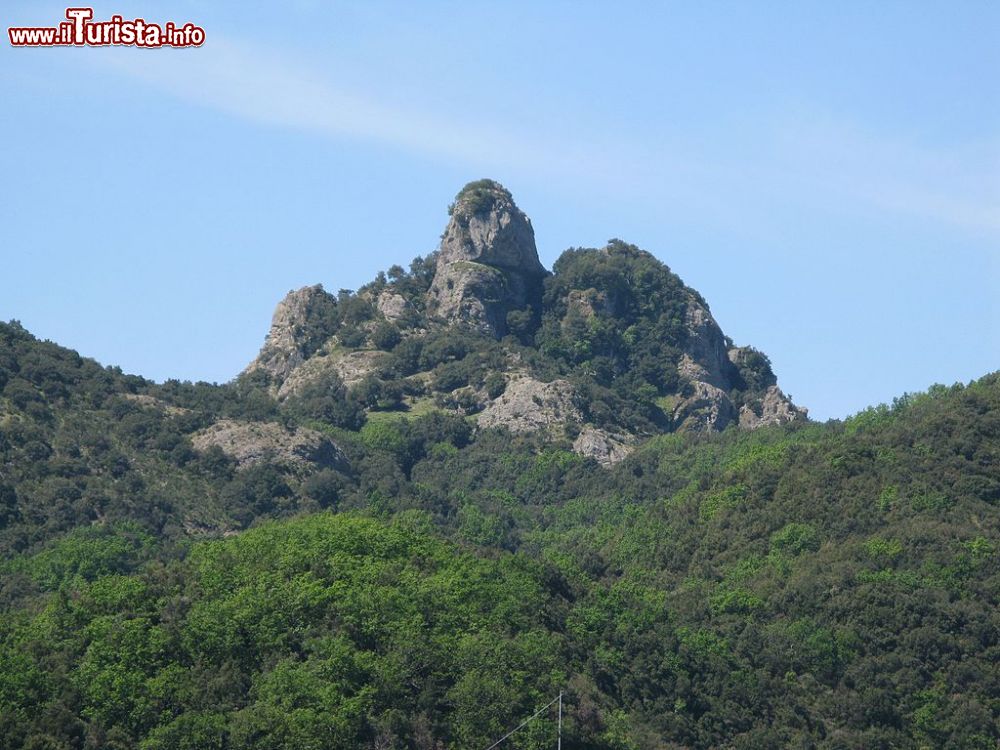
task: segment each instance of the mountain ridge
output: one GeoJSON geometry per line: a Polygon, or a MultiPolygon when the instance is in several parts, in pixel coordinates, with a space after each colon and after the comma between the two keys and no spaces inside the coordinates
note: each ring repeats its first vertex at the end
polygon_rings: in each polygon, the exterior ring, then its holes
{"type": "MultiPolygon", "coordinates": [[[[265,345],[243,373],[243,378],[261,377],[279,401],[334,378],[343,384],[377,390],[388,382],[405,392],[409,403],[432,396],[437,407],[468,416],[489,413],[488,426],[528,429],[523,407],[511,411],[505,407],[522,399],[500,399],[504,388],[512,383],[539,407],[540,417],[529,424],[535,429],[560,429],[589,435],[577,448],[607,465],[626,455],[630,446],[654,434],[676,431],[721,431],[731,424],[746,430],[808,418],[807,413],[782,393],[766,356],[751,347],[738,347],[721,331],[704,300],[651,254],[616,239],[599,249],[574,248],[565,252],[548,272],[539,261],[532,224],[503,186],[489,179],[466,184],[453,202],[438,252],[415,260],[408,275],[398,265],[355,293],[328,294],[319,284],[290,292],[277,306],[265,345]],[[484,341],[405,368],[396,366],[396,347],[418,348],[451,327],[458,336],[474,334],[497,341],[500,346],[484,341]],[[568,409],[560,402],[585,400],[595,387],[612,391],[635,417],[615,420],[606,413],[597,419],[584,408],[568,409]],[[495,349],[492,365],[469,366],[463,378],[456,363],[483,349],[495,349]],[[566,381],[560,397],[552,398],[554,380],[566,381]]],[[[395,401],[402,411],[406,400],[395,401]]]]}

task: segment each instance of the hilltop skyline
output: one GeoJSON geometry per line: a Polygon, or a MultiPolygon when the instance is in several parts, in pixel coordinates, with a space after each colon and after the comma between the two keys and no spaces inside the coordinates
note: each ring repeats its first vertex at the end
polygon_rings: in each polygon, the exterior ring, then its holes
{"type": "MultiPolygon", "coordinates": [[[[283,17],[233,4],[176,3],[168,12],[148,2],[95,7],[95,14],[193,21],[206,29],[206,44],[188,50],[5,49],[0,88],[10,112],[2,121],[5,240],[0,319],[18,319],[34,333],[146,378],[227,381],[255,355],[275,303],[289,290],[311,284],[356,289],[381,271],[435,250],[446,205],[460,184],[490,175],[509,187],[534,223],[541,262],[548,268],[567,246],[600,246],[615,236],[650,251],[706,297],[718,322],[740,344],[752,343],[769,354],[786,390],[817,419],[840,417],[935,382],[966,381],[996,369],[1000,337],[1000,168],[1000,107],[991,78],[1000,61],[995,42],[1000,10],[985,3],[946,9],[902,4],[837,10],[747,9],[727,12],[639,4],[611,13],[594,6],[378,6],[295,4],[283,17]]],[[[7,25],[55,22],[66,9],[29,1],[8,8],[7,25]]]]}

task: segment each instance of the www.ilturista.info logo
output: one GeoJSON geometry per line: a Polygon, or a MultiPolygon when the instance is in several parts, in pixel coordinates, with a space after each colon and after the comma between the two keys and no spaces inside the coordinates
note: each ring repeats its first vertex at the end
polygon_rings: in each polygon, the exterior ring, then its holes
{"type": "Polygon", "coordinates": [[[109,21],[93,22],[93,8],[67,8],[65,13],[67,21],[48,27],[8,27],[8,33],[11,45],[17,47],[56,46],[131,46],[151,48],[168,47],[189,47],[203,45],[206,36],[204,29],[191,23],[180,25],[169,21],[162,25],[147,22],[140,18],[125,21],[121,15],[113,15],[109,21]]]}

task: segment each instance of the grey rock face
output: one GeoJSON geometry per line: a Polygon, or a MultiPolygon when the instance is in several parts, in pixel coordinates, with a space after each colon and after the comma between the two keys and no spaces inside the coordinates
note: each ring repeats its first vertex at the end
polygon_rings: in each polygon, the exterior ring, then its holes
{"type": "Polygon", "coordinates": [[[509,288],[509,275],[500,269],[480,263],[461,261],[441,265],[440,261],[431,290],[437,314],[450,322],[458,322],[499,338],[506,332],[506,315],[519,293],[509,288]]]}
{"type": "Polygon", "coordinates": [[[403,296],[386,288],[381,292],[376,301],[376,309],[389,321],[394,322],[404,317],[410,309],[410,305],[403,296]]]}
{"type": "Polygon", "coordinates": [[[715,386],[705,382],[693,381],[691,384],[693,393],[674,408],[673,420],[677,429],[685,431],[701,432],[720,431],[725,429],[733,420],[736,415],[734,406],[726,392],[715,386]]]}
{"type": "Polygon", "coordinates": [[[679,365],[681,374],[693,381],[704,382],[719,388],[725,388],[731,382],[733,366],[727,355],[728,341],[707,308],[693,295],[689,295],[685,317],[685,326],[687,334],[687,341],[685,354],[679,365]]]}
{"type": "Polygon", "coordinates": [[[477,416],[477,425],[482,428],[505,427],[512,432],[526,432],[563,425],[568,422],[582,422],[582,414],[573,402],[574,390],[569,381],[557,380],[546,383],[527,376],[511,379],[502,395],[477,416]]]}
{"type": "Polygon", "coordinates": [[[261,351],[245,370],[245,374],[261,370],[270,376],[276,388],[319,347],[323,340],[323,320],[336,306],[335,298],[326,292],[320,284],[290,292],[277,306],[273,315],[271,327],[261,351]]]}
{"type": "Polygon", "coordinates": [[[583,422],[583,415],[574,402],[575,390],[569,382],[560,379],[545,383],[524,374],[512,379],[501,396],[489,403],[477,417],[477,424],[480,428],[505,427],[515,434],[544,430],[560,432],[566,425],[575,425],[581,429],[572,446],[574,452],[594,459],[603,466],[608,467],[626,458],[633,449],[634,440],[631,436],[615,434],[583,422]]]}
{"type": "Polygon", "coordinates": [[[306,386],[334,375],[347,387],[355,385],[377,369],[388,356],[385,352],[364,350],[360,351],[346,351],[334,349],[331,353],[326,350],[317,353],[296,369],[286,378],[277,392],[278,399],[285,399],[298,393],[306,386]]]}
{"type": "Polygon", "coordinates": [[[227,455],[235,459],[239,467],[243,468],[265,461],[271,461],[297,467],[312,465],[347,470],[348,464],[347,459],[339,447],[319,432],[303,428],[289,430],[280,424],[267,422],[243,422],[232,420],[220,420],[191,436],[195,450],[204,451],[216,445],[227,455]]]}
{"type": "Polygon", "coordinates": [[[441,243],[440,262],[447,263],[465,260],[536,276],[545,275],[545,270],[538,260],[533,229],[529,219],[514,203],[510,193],[500,185],[492,181],[481,181],[467,186],[460,192],[452,209],[452,216],[441,243]]]}
{"type": "Polygon", "coordinates": [[[631,436],[613,434],[590,425],[585,425],[573,444],[573,451],[583,456],[592,458],[601,465],[607,468],[625,459],[631,452],[633,448],[631,436]]]}
{"type": "Polygon", "coordinates": [[[705,305],[693,294],[688,294],[685,318],[686,340],[683,354],[678,365],[678,373],[689,383],[688,396],[675,406],[672,417],[675,426],[679,429],[689,431],[721,431],[737,416],[728,392],[733,388],[736,374],[736,369],[727,356],[728,341],[705,305]]]}
{"type": "Polygon", "coordinates": [[[782,423],[806,418],[806,411],[795,406],[776,385],[776,380],[765,357],[749,347],[733,347],[705,306],[692,293],[689,297],[685,320],[687,336],[685,351],[678,365],[679,374],[688,381],[690,394],[677,405],[672,416],[676,428],[689,431],[721,431],[735,421],[743,429],[752,430],[765,425],[782,423]],[[748,390],[758,391],[765,389],[763,397],[738,408],[731,400],[730,392],[748,390]]]}
{"type": "Polygon", "coordinates": [[[760,427],[807,419],[807,412],[805,408],[795,406],[787,396],[774,384],[768,388],[759,404],[742,406],[739,415],[739,424],[742,429],[753,430],[760,427]]]}
{"type": "Polygon", "coordinates": [[[450,220],[442,239],[436,273],[430,289],[432,307],[439,316],[449,321],[469,325],[499,338],[507,332],[507,314],[538,302],[541,290],[541,281],[546,272],[539,261],[530,220],[517,207],[506,189],[491,180],[468,185],[457,197],[450,220]]]}

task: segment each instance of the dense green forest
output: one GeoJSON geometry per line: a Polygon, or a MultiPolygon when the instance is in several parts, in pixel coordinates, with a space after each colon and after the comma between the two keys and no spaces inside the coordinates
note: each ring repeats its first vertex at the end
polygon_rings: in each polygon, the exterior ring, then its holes
{"type": "MultiPolygon", "coordinates": [[[[0,332],[0,748],[484,748],[563,689],[565,748],[995,748],[1000,737],[1000,565],[1000,376],[928,391],[827,424],[800,422],[745,432],[659,435],[609,470],[568,450],[568,439],[478,429],[456,413],[324,415],[323,408],[346,401],[324,394],[278,403],[255,384],[157,384],[98,365],[10,324],[0,332]],[[197,450],[191,435],[224,418],[310,426],[337,442],[347,460],[325,467],[264,461],[245,467],[219,449],[197,450]]],[[[554,715],[548,713],[509,740],[510,748],[553,747],[554,715]]]]}

